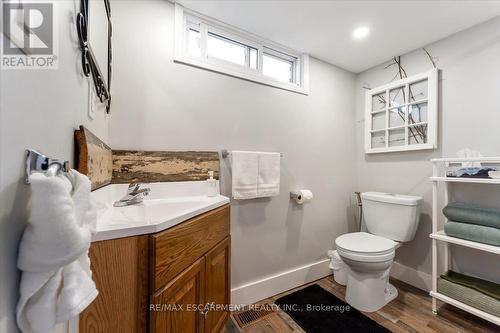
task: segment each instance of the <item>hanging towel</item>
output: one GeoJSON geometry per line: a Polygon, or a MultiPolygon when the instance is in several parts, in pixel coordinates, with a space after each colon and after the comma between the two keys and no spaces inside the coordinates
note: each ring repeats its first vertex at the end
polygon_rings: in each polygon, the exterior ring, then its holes
{"type": "Polygon", "coordinates": [[[91,276],[90,263],[88,252],[92,235],[95,231],[96,215],[95,210],[90,200],[90,183],[87,177],[71,169],[67,175],[48,177],[41,173],[30,174],[32,196],[30,217],[19,246],[18,267],[22,272],[20,287],[20,297],[17,307],[17,323],[22,332],[48,332],[58,323],[64,322],[79,314],[94,300],[98,293],[91,276]]]}
{"type": "Polygon", "coordinates": [[[243,151],[234,151],[231,153],[232,169],[232,196],[236,199],[248,199],[275,196],[279,194],[280,180],[280,153],[253,152],[243,151]]]}
{"type": "Polygon", "coordinates": [[[487,226],[500,229],[500,209],[482,207],[476,205],[459,202],[454,202],[449,204],[443,208],[443,213],[448,219],[453,221],[480,225],[487,226]]]}
{"type": "Polygon", "coordinates": [[[249,199],[257,197],[258,171],[258,153],[254,152],[238,151],[233,151],[231,154],[232,182],[232,195],[234,199],[249,199]]]}
{"type": "Polygon", "coordinates": [[[280,162],[281,158],[279,153],[259,153],[258,187],[257,192],[257,197],[270,197],[274,196],[279,195],[280,183],[280,162]]]}

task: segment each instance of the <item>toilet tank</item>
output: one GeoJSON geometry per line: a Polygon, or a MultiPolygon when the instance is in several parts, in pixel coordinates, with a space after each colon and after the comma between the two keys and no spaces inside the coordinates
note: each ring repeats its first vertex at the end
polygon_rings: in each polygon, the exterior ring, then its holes
{"type": "Polygon", "coordinates": [[[411,241],[414,237],[418,226],[422,197],[376,192],[363,192],[361,196],[363,207],[363,213],[367,231],[372,234],[403,242],[411,241]]]}

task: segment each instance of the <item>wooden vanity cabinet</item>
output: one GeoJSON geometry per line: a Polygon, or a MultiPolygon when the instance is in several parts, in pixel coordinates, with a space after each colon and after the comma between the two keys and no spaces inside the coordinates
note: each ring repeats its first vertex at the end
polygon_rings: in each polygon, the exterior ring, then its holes
{"type": "Polygon", "coordinates": [[[226,205],[195,217],[171,228],[154,234],[96,242],[91,245],[90,254],[93,277],[99,291],[99,296],[80,316],[80,333],[91,332],[103,332],[208,333],[217,333],[222,330],[229,313],[227,306],[230,302],[230,207],[226,205]]]}
{"type": "Polygon", "coordinates": [[[206,304],[215,306],[207,311],[207,317],[205,321],[205,333],[213,333],[220,332],[224,325],[229,313],[227,307],[223,308],[219,305],[230,304],[230,238],[228,237],[211,250],[205,257],[205,294],[206,304]]]}
{"type": "Polygon", "coordinates": [[[160,307],[159,311],[155,311],[151,312],[151,319],[150,332],[202,332],[204,324],[204,315],[197,309],[188,309],[188,307],[197,304],[204,304],[205,298],[205,258],[201,258],[184,271],[178,276],[168,285],[151,296],[151,303],[160,307]],[[161,309],[161,307],[168,307],[172,308],[161,309]]]}
{"type": "Polygon", "coordinates": [[[223,305],[228,305],[230,301],[229,284],[230,241],[228,236],[208,253],[186,269],[171,282],[151,296],[151,303],[160,306],[166,306],[179,307],[173,311],[151,311],[151,332],[195,332],[216,333],[221,331],[228,316],[227,308],[222,308],[223,305]]]}

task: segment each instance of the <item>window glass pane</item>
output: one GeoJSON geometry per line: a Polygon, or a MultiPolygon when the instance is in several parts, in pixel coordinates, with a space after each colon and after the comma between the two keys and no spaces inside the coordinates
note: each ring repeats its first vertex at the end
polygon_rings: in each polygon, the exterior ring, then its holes
{"type": "Polygon", "coordinates": [[[418,82],[412,84],[411,83],[409,87],[410,91],[410,102],[425,100],[428,98],[428,89],[427,80],[422,81],[418,82]]]}
{"type": "Polygon", "coordinates": [[[401,106],[403,107],[394,108],[389,110],[389,127],[393,127],[405,125],[406,110],[407,106],[401,106]]]}
{"type": "Polygon", "coordinates": [[[272,77],[278,80],[286,82],[293,82],[293,73],[292,75],[293,67],[293,62],[282,59],[265,54],[263,56],[263,74],[267,76],[272,77]]]}
{"type": "Polygon", "coordinates": [[[427,143],[427,124],[422,124],[424,125],[409,126],[408,130],[408,141],[409,145],[420,144],[427,143]]]}
{"type": "Polygon", "coordinates": [[[189,28],[187,34],[187,51],[190,55],[197,56],[201,56],[200,39],[200,31],[193,28],[189,28]]]}
{"type": "Polygon", "coordinates": [[[405,145],[405,128],[403,128],[399,129],[389,130],[389,145],[390,147],[397,146],[401,146],[405,145]]]}
{"type": "Polygon", "coordinates": [[[406,94],[405,89],[405,87],[401,87],[390,90],[389,94],[390,98],[390,107],[397,107],[403,105],[407,103],[407,99],[405,95],[406,94]]]}
{"type": "Polygon", "coordinates": [[[212,33],[208,33],[207,46],[207,56],[220,59],[244,66],[246,65],[246,59],[245,55],[247,47],[243,45],[223,37],[216,35],[212,33]]]}
{"type": "Polygon", "coordinates": [[[380,94],[374,95],[372,97],[372,111],[375,111],[383,109],[386,107],[386,100],[385,96],[386,96],[385,92],[380,94]]]}
{"type": "Polygon", "coordinates": [[[372,114],[372,130],[374,130],[385,129],[386,125],[386,120],[385,122],[386,116],[386,111],[382,111],[382,112],[372,114]]]}
{"type": "Polygon", "coordinates": [[[409,122],[410,124],[423,122],[427,122],[427,103],[418,103],[420,104],[415,104],[410,106],[409,117],[409,122]]]}
{"type": "Polygon", "coordinates": [[[250,48],[249,57],[249,64],[250,68],[255,69],[257,69],[257,65],[258,61],[257,62],[258,57],[258,53],[257,49],[253,48],[250,48]]]}
{"type": "Polygon", "coordinates": [[[371,133],[371,147],[374,148],[385,148],[385,131],[377,131],[379,132],[375,132],[371,133]]]}

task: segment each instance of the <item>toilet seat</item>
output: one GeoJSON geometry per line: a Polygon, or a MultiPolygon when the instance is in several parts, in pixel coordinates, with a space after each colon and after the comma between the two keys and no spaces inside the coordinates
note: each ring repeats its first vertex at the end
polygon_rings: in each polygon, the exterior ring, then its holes
{"type": "Polygon", "coordinates": [[[335,241],[339,255],[352,260],[363,262],[381,262],[391,260],[395,257],[395,250],[397,243],[389,239],[364,232],[357,232],[355,233],[349,233],[338,237],[335,241]]]}

